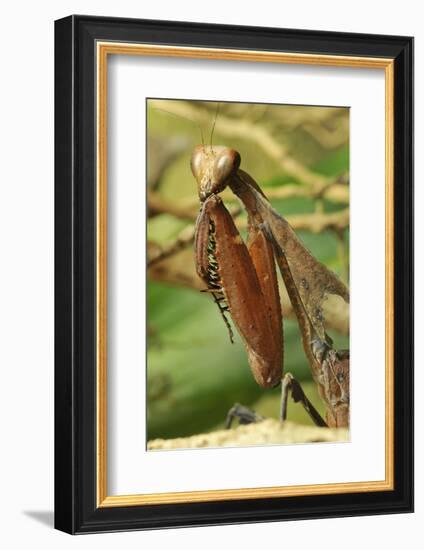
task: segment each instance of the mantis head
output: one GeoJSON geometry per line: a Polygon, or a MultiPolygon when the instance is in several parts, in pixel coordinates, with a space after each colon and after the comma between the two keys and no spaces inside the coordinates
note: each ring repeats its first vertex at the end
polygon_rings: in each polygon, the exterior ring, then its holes
{"type": "Polygon", "coordinates": [[[207,146],[199,145],[194,150],[191,159],[191,170],[197,182],[199,197],[202,202],[212,194],[220,193],[227,185],[240,166],[241,159],[239,153],[233,149],[222,146],[207,146]]]}

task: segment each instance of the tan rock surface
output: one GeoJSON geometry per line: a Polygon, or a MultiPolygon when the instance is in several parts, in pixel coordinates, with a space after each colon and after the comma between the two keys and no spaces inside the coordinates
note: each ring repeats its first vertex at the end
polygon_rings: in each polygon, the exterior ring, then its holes
{"type": "Polygon", "coordinates": [[[273,445],[320,442],[345,442],[349,440],[349,433],[347,429],[336,429],[322,428],[297,424],[288,421],[283,424],[276,419],[267,419],[257,423],[238,427],[228,430],[220,430],[209,433],[193,435],[189,437],[170,439],[156,439],[148,442],[147,450],[166,450],[188,448],[201,448],[234,447],[258,445],[273,445]]]}

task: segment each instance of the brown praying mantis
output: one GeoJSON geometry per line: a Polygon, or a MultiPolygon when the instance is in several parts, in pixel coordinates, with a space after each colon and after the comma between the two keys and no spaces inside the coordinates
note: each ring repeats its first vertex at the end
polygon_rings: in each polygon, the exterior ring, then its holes
{"type": "MultiPolygon", "coordinates": [[[[191,159],[191,170],[197,182],[201,205],[195,228],[195,259],[197,272],[218,306],[233,340],[232,330],[227,315],[229,314],[245,346],[249,364],[256,382],[263,387],[274,387],[282,383],[281,419],[286,420],[288,397],[290,393],[294,401],[302,404],[317,426],[344,427],[349,426],[349,350],[337,351],[325,330],[322,304],[328,294],[338,295],[348,302],[349,293],[345,285],[307,250],[286,220],[274,210],[255,180],[240,168],[241,156],[236,150],[222,146],[200,145],[194,149],[191,159]],[[315,382],[326,407],[326,420],[323,419],[306,396],[297,380],[283,369],[283,322],[275,263],[279,268],[297,319],[302,337],[303,347],[315,382]],[[228,186],[241,201],[248,215],[248,235],[246,245],[219,195],[228,186]]],[[[227,422],[228,428],[236,415],[244,424],[262,418],[245,407],[236,404],[229,413],[227,422]]]]}

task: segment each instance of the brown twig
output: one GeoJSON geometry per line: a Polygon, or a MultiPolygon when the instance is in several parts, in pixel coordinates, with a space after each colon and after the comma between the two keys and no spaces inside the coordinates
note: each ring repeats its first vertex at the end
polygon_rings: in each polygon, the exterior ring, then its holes
{"type": "Polygon", "coordinates": [[[196,219],[198,212],[198,200],[196,201],[197,209],[195,205],[186,207],[174,203],[165,199],[158,192],[150,191],[148,193],[148,205],[149,217],[153,217],[155,215],[166,213],[174,216],[179,219],[193,221],[196,219]]]}
{"type": "Polygon", "coordinates": [[[347,143],[349,138],[348,129],[348,123],[342,125],[332,130],[325,128],[324,126],[308,123],[303,125],[303,127],[320,145],[326,149],[334,149],[347,143]]]}
{"type": "MultiPolygon", "coordinates": [[[[288,216],[287,220],[293,229],[298,230],[305,230],[314,233],[319,233],[325,230],[333,230],[337,233],[345,229],[349,226],[349,209],[347,208],[338,212],[328,213],[317,212],[310,214],[305,214],[288,216]]],[[[165,246],[161,246],[157,243],[152,243],[152,252],[149,253],[147,264],[149,268],[158,262],[175,254],[193,243],[194,239],[195,225],[190,225],[182,230],[181,232],[173,242],[165,246]]],[[[238,224],[240,230],[246,229],[247,225],[247,220],[243,219],[238,224]]],[[[237,217],[241,212],[241,208],[231,210],[232,217],[237,217]]]]}
{"type": "Polygon", "coordinates": [[[172,243],[166,246],[162,247],[152,241],[150,244],[150,250],[148,249],[148,254],[147,267],[150,268],[156,264],[176,254],[194,242],[195,226],[189,226],[184,229],[172,243]]]}
{"type": "MultiPolygon", "coordinates": [[[[334,182],[325,187],[323,191],[317,194],[310,189],[294,184],[286,184],[281,187],[265,187],[263,188],[267,196],[271,201],[277,199],[286,199],[300,197],[316,199],[319,196],[334,203],[345,204],[349,204],[349,188],[346,184],[334,182]]],[[[171,210],[168,206],[168,203],[156,195],[154,207],[158,213],[174,213],[175,216],[182,219],[195,219],[196,215],[194,213],[197,208],[199,203],[197,197],[191,197],[181,200],[179,206],[172,204],[171,210]]],[[[220,194],[226,204],[230,203],[235,201],[235,197],[229,190],[225,190],[220,194]]]]}

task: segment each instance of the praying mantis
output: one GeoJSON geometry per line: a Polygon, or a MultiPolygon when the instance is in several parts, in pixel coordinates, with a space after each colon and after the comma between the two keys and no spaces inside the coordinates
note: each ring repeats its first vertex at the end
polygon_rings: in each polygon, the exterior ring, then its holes
{"type": "MultiPolygon", "coordinates": [[[[316,426],[349,427],[349,350],[337,351],[325,330],[322,303],[328,294],[338,295],[349,303],[349,292],[345,285],[307,250],[284,217],[273,209],[262,190],[251,176],[240,168],[241,156],[236,150],[226,146],[198,145],[191,155],[191,169],[197,183],[200,206],[195,228],[195,254],[196,272],[217,304],[233,340],[229,316],[243,341],[252,373],[257,383],[264,388],[281,385],[282,396],[280,417],[283,422],[287,415],[287,401],[290,393],[295,402],[301,402],[316,426]],[[284,349],[283,336],[283,321],[278,286],[276,264],[279,269],[299,325],[304,351],[315,383],[326,408],[325,421],[306,396],[299,383],[291,373],[284,373],[283,362],[284,349]],[[240,200],[248,215],[248,236],[245,244],[219,193],[228,187],[240,200]]],[[[235,405],[230,411],[227,423],[228,428],[235,416],[244,423],[260,420],[260,416],[240,405],[235,405]]]]}

